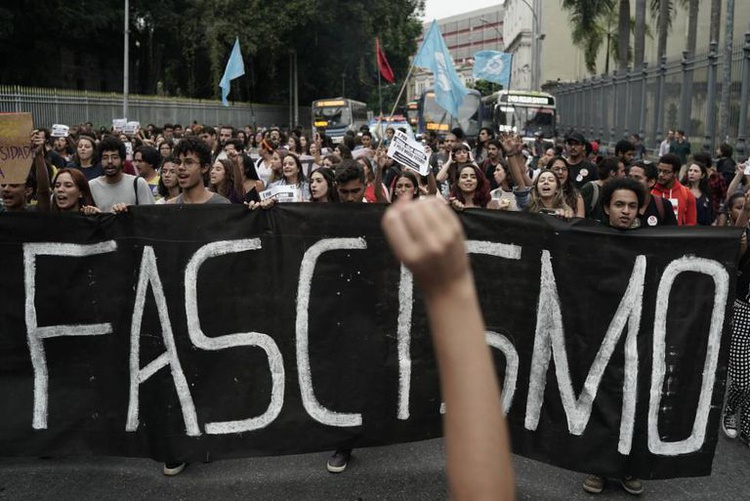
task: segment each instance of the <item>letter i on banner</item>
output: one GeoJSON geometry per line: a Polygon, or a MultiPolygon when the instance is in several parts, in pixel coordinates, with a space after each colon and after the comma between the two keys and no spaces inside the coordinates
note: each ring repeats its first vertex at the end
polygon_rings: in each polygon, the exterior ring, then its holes
{"type": "Polygon", "coordinates": [[[9,113],[0,115],[0,184],[25,184],[32,162],[32,153],[30,137],[33,127],[33,120],[30,113],[9,113]]]}

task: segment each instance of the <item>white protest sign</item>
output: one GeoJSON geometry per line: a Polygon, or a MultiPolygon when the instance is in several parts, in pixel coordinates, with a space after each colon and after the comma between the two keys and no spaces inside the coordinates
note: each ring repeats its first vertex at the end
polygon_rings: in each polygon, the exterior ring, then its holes
{"type": "Polygon", "coordinates": [[[69,128],[67,125],[57,124],[53,124],[50,135],[57,138],[60,137],[69,137],[69,128]]]}
{"type": "Polygon", "coordinates": [[[121,132],[123,130],[127,123],[127,118],[123,118],[119,119],[113,119],[112,121],[112,125],[113,131],[117,132],[121,132]]]}
{"type": "Polygon", "coordinates": [[[389,157],[424,176],[428,175],[430,170],[428,162],[429,158],[422,144],[409,138],[405,133],[399,130],[395,130],[395,133],[390,143],[387,153],[389,157]]]}
{"type": "Polygon", "coordinates": [[[132,122],[127,122],[123,128],[123,133],[127,135],[135,135],[135,134],[140,127],[140,123],[137,121],[130,121],[132,122]]]}
{"type": "Polygon", "coordinates": [[[277,201],[281,203],[286,202],[292,202],[297,201],[297,197],[298,189],[293,186],[276,186],[263,191],[259,194],[261,201],[271,198],[276,198],[277,201]]]}

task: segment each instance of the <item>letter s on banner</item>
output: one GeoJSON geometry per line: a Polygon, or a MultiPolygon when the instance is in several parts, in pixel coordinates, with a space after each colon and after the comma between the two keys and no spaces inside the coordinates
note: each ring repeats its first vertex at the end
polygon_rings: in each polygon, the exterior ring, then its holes
{"type": "Polygon", "coordinates": [[[47,429],[48,399],[48,374],[45,351],[42,340],[47,338],[67,336],[91,336],[111,334],[113,332],[111,323],[106,323],[82,325],[59,325],[38,327],[35,302],[36,282],[36,256],[40,255],[70,257],[83,257],[114,252],[117,248],[116,241],[111,240],[100,243],[86,245],[58,243],[27,243],[23,245],[24,262],[25,316],[27,332],[27,337],[34,374],[34,401],[32,425],[34,429],[47,429]]]}
{"type": "Polygon", "coordinates": [[[670,263],[664,271],[658,288],[653,335],[653,360],[648,421],[648,446],[651,453],[669,456],[692,453],[700,450],[704,442],[713,392],[729,288],[729,276],[725,268],[719,263],[713,260],[686,256],[670,263]],[[658,429],[658,420],[666,368],[665,356],[666,348],[666,325],[669,306],[669,296],[676,277],[683,272],[699,273],[712,277],[715,285],[715,293],[702,381],[697,410],[691,434],[687,439],[674,442],[666,442],[661,440],[658,429]]]}
{"type": "Polygon", "coordinates": [[[262,245],[259,238],[228,241],[218,241],[204,245],[193,256],[186,267],[185,274],[185,306],[189,337],[196,347],[210,351],[242,346],[257,346],[264,350],[268,359],[270,372],[272,377],[272,389],[270,403],[266,412],[260,416],[243,420],[209,423],[205,427],[207,434],[220,434],[237,433],[265,428],[277,418],[282,409],[285,389],[285,374],[281,352],[273,339],[265,334],[254,332],[232,334],[214,337],[207,337],[201,329],[198,312],[197,291],[197,280],[200,267],[208,259],[225,255],[260,249],[262,245]]]}

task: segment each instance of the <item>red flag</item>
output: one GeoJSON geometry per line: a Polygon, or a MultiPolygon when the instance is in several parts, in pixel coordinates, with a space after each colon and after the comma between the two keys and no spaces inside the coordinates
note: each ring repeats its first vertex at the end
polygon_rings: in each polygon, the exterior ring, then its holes
{"type": "Polygon", "coordinates": [[[379,70],[383,78],[389,83],[395,83],[395,77],[393,72],[388,62],[384,53],[380,47],[378,38],[376,36],[376,41],[377,61],[379,70]]]}

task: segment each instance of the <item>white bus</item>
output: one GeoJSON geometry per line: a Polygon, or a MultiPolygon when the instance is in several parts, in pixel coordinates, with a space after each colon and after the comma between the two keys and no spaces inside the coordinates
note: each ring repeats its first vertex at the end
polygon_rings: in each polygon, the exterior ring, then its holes
{"type": "Polygon", "coordinates": [[[539,132],[544,138],[551,139],[556,136],[556,104],[555,97],[550,94],[542,92],[511,90],[502,90],[482,98],[482,108],[483,126],[492,128],[496,133],[507,132],[519,133],[527,142],[532,141],[535,133],[539,132]]]}
{"type": "Polygon", "coordinates": [[[312,103],[312,113],[313,119],[312,128],[313,132],[324,133],[335,143],[341,143],[347,131],[353,131],[356,135],[362,126],[367,125],[369,120],[366,104],[345,98],[318,99],[312,103]]]}

